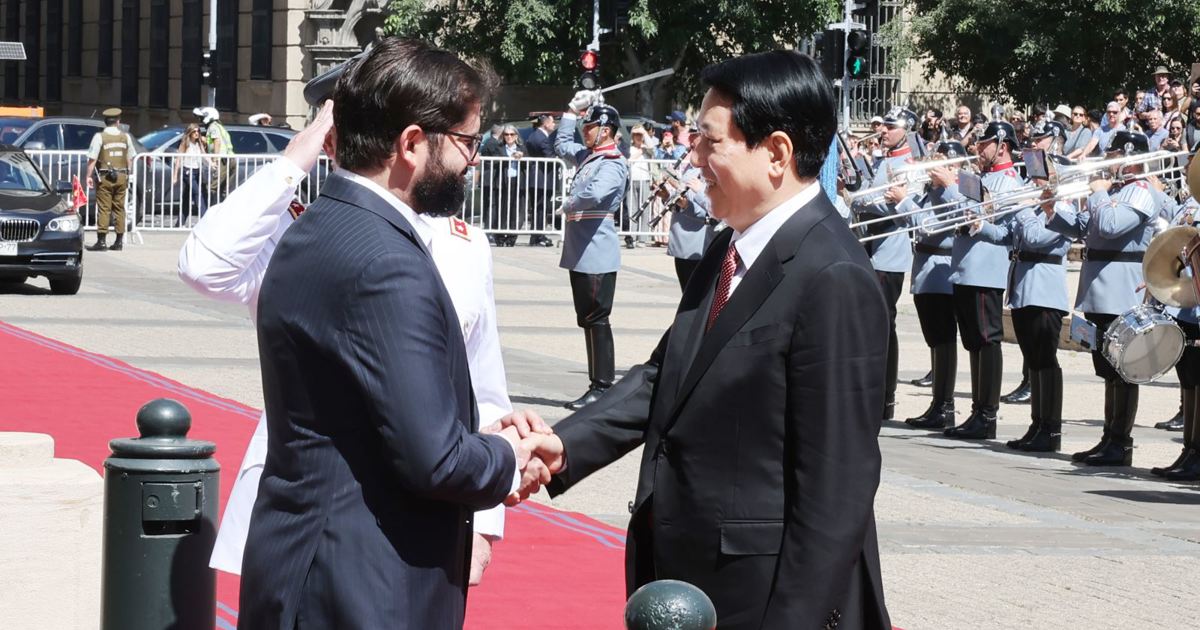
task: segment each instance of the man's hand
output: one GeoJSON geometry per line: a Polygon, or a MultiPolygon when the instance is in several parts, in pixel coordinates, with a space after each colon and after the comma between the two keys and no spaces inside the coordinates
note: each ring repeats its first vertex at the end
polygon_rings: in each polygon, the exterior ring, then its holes
{"type": "Polygon", "coordinates": [[[476,586],[481,583],[484,572],[490,563],[492,555],[492,541],[493,537],[474,533],[473,535],[472,554],[469,578],[469,586],[476,586]]]}
{"type": "Polygon", "coordinates": [[[579,90],[571,100],[568,105],[569,110],[577,115],[582,113],[594,104],[596,95],[595,91],[583,90],[579,90]]]}
{"type": "Polygon", "coordinates": [[[951,168],[942,166],[928,169],[928,174],[931,182],[934,186],[945,189],[956,183],[957,177],[951,168]]]}
{"type": "Polygon", "coordinates": [[[499,433],[505,428],[514,427],[519,438],[526,438],[535,433],[542,434],[552,434],[553,432],[549,425],[533,410],[523,409],[513,412],[490,425],[480,429],[480,433],[493,434],[499,433]]]}
{"type": "Polygon", "coordinates": [[[1101,179],[1094,179],[1089,182],[1089,186],[1093,193],[1104,191],[1108,191],[1111,187],[1111,182],[1107,179],[1099,178],[1101,179]]]}
{"type": "Polygon", "coordinates": [[[315,166],[322,149],[326,136],[333,126],[333,99],[328,99],[309,125],[295,135],[283,151],[283,157],[288,158],[302,170],[308,172],[315,166]]]}
{"type": "Polygon", "coordinates": [[[525,500],[550,481],[552,475],[562,470],[565,463],[564,447],[557,435],[532,434],[523,440],[518,448],[521,452],[529,453],[531,457],[522,469],[522,476],[519,489],[504,500],[506,506],[514,506],[525,500]]]}
{"type": "Polygon", "coordinates": [[[900,180],[886,190],[884,194],[884,199],[890,204],[894,205],[903,200],[907,192],[907,184],[902,180],[900,180]]]}

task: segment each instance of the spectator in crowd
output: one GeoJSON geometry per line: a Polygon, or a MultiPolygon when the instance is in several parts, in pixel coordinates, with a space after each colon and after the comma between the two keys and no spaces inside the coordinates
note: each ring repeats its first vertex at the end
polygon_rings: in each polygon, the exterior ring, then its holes
{"type": "Polygon", "coordinates": [[[655,152],[655,159],[672,160],[679,160],[686,152],[686,148],[675,143],[674,133],[671,130],[663,133],[662,139],[658,147],[655,152]]]}
{"type": "Polygon", "coordinates": [[[927,111],[920,128],[918,134],[928,147],[942,140],[943,132],[942,120],[943,114],[941,110],[936,108],[932,108],[927,111]]]}
{"type": "Polygon", "coordinates": [[[1193,100],[1188,94],[1187,88],[1181,80],[1173,80],[1171,83],[1171,92],[1177,105],[1177,111],[1185,118],[1193,100]]]}
{"type": "MultiPolygon", "coordinates": [[[[527,207],[530,214],[530,229],[537,231],[546,231],[552,224],[550,216],[554,206],[550,198],[557,192],[560,172],[556,162],[547,162],[536,160],[525,164],[526,181],[525,189],[528,195],[527,207]]],[[[530,158],[554,158],[553,137],[558,125],[554,117],[548,114],[541,114],[534,121],[534,129],[525,140],[526,156],[530,158]]],[[[529,242],[530,246],[553,246],[553,242],[544,234],[531,234],[529,242]]]]}
{"type": "Polygon", "coordinates": [[[1122,113],[1118,102],[1114,100],[1107,104],[1104,120],[1097,132],[1093,134],[1093,140],[1087,151],[1085,151],[1085,155],[1092,155],[1095,153],[1102,153],[1107,150],[1110,138],[1117,131],[1125,129],[1120,119],[1122,113]],[[1104,127],[1107,122],[1107,128],[1104,127]]]}
{"type": "Polygon", "coordinates": [[[490,144],[502,142],[502,133],[504,125],[500,124],[496,124],[491,127],[490,132],[484,139],[480,149],[480,156],[485,155],[482,149],[490,144]]]}
{"type": "Polygon", "coordinates": [[[1088,124],[1088,114],[1083,106],[1077,105],[1071,108],[1071,123],[1064,143],[1063,152],[1065,156],[1073,160],[1077,160],[1084,155],[1092,137],[1092,131],[1088,124]]]}
{"type": "Polygon", "coordinates": [[[1058,122],[1069,128],[1073,123],[1073,112],[1072,108],[1064,104],[1060,104],[1051,112],[1053,120],[1058,122]]]}
{"type": "Polygon", "coordinates": [[[1193,103],[1200,101],[1200,74],[1197,75],[1189,79],[1190,87],[1190,97],[1193,103]]]}
{"type": "Polygon", "coordinates": [[[172,186],[179,182],[181,170],[183,174],[183,182],[181,190],[181,198],[183,202],[183,209],[176,221],[177,227],[185,216],[190,219],[193,214],[203,218],[208,206],[207,174],[210,166],[207,156],[206,145],[198,124],[192,123],[187,126],[177,150],[180,155],[173,160],[172,177],[172,186]]]}
{"type": "Polygon", "coordinates": [[[1160,103],[1163,96],[1170,92],[1171,77],[1167,68],[1163,66],[1158,66],[1153,73],[1154,86],[1151,90],[1146,90],[1147,94],[1153,93],[1160,103]]]}
{"type": "Polygon", "coordinates": [[[1145,112],[1145,132],[1149,141],[1149,149],[1151,152],[1159,150],[1163,141],[1167,136],[1167,130],[1164,125],[1162,112],[1156,109],[1145,112]]]}
{"type": "Polygon", "coordinates": [[[1162,150],[1175,152],[1187,149],[1184,145],[1183,136],[1184,123],[1178,116],[1167,125],[1167,135],[1160,145],[1162,150]]]}
{"type": "Polygon", "coordinates": [[[1194,150],[1200,146],[1200,99],[1193,99],[1188,120],[1183,133],[1183,140],[1188,150],[1194,150]]]}
{"type": "Polygon", "coordinates": [[[1030,127],[1036,126],[1046,118],[1048,111],[1047,107],[1041,104],[1035,104],[1032,110],[1032,115],[1029,124],[1030,127]]]}
{"type": "Polygon", "coordinates": [[[949,125],[949,136],[950,140],[959,142],[964,147],[968,147],[974,142],[974,125],[972,119],[972,113],[969,107],[965,105],[959,105],[956,110],[954,125],[949,125]]]}
{"type": "MultiPolygon", "coordinates": [[[[1117,122],[1123,123],[1133,112],[1129,100],[1128,92],[1124,89],[1118,89],[1114,94],[1113,101],[1117,104],[1120,111],[1117,122]]],[[[1105,132],[1110,131],[1109,120],[1106,116],[1101,125],[1105,132]]]]}
{"type": "Polygon", "coordinates": [[[1161,119],[1162,117],[1163,127],[1168,127],[1171,121],[1180,117],[1176,99],[1173,93],[1169,92],[1163,96],[1162,100],[1161,119]]]}
{"type": "Polygon", "coordinates": [[[1029,127],[1023,119],[1017,119],[1012,122],[1017,141],[1018,147],[1023,148],[1028,147],[1030,138],[1029,133],[1029,127]]]}
{"type": "Polygon", "coordinates": [[[652,121],[644,120],[640,124],[645,133],[644,140],[645,147],[650,151],[650,157],[653,158],[654,150],[658,147],[660,142],[655,125],[652,121]]]}
{"type": "Polygon", "coordinates": [[[870,121],[871,133],[881,135],[885,129],[884,128],[884,119],[880,116],[874,116],[870,121]]]}
{"type": "Polygon", "coordinates": [[[682,111],[677,110],[672,112],[668,119],[674,139],[675,144],[685,149],[690,147],[690,137],[687,124],[687,119],[686,114],[682,111]]]}
{"type": "MultiPolygon", "coordinates": [[[[523,189],[522,165],[521,160],[525,154],[525,147],[515,127],[508,125],[501,127],[500,140],[483,145],[480,150],[481,157],[510,158],[506,160],[493,162],[490,169],[484,169],[484,178],[488,177],[490,171],[491,194],[486,223],[486,227],[497,230],[519,229],[521,220],[525,213],[522,206],[525,196],[523,189]]],[[[499,232],[493,235],[493,242],[498,246],[514,247],[518,236],[511,233],[499,232]]]]}

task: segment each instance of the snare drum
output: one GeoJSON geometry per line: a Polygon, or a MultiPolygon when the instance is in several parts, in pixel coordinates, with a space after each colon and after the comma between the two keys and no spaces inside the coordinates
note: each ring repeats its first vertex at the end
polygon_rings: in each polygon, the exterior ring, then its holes
{"type": "Polygon", "coordinates": [[[1186,343],[1184,333],[1172,319],[1153,306],[1142,304],[1122,314],[1110,324],[1104,335],[1102,353],[1124,380],[1133,384],[1147,383],[1156,380],[1171,370],[1181,357],[1186,343]]]}

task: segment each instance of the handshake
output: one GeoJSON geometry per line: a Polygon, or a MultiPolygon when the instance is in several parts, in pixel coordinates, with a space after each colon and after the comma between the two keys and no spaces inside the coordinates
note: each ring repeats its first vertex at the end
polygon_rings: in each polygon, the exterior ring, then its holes
{"type": "Polygon", "coordinates": [[[533,410],[519,410],[482,429],[482,433],[497,434],[509,441],[513,446],[517,459],[517,467],[521,475],[518,488],[504,500],[504,504],[510,507],[517,505],[536,492],[565,466],[564,445],[547,424],[533,410]]]}

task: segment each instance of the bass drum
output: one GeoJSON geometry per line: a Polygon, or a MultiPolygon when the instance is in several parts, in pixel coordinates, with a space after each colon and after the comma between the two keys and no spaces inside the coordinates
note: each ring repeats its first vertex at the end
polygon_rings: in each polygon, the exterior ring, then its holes
{"type": "Polygon", "coordinates": [[[1112,322],[1105,333],[1102,353],[1124,380],[1133,384],[1141,384],[1155,381],[1172,369],[1182,355],[1186,342],[1184,333],[1172,319],[1153,306],[1140,305],[1123,314],[1112,322]]]}

